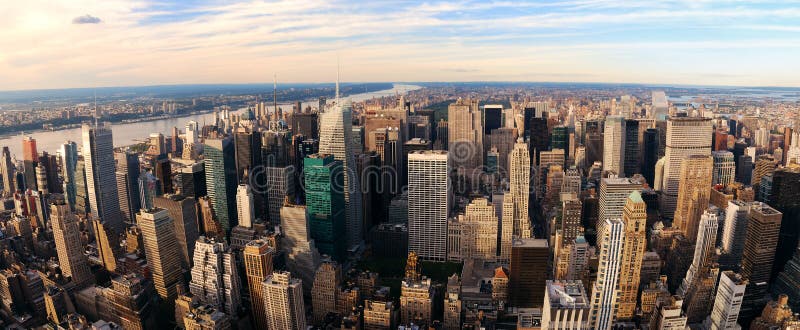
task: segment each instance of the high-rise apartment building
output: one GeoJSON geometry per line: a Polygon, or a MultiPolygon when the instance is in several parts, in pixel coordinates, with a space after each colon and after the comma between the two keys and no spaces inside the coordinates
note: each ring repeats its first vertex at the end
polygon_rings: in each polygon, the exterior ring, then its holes
{"type": "Polygon", "coordinates": [[[52,203],[50,212],[51,216],[51,223],[56,250],[60,267],[63,275],[71,279],[71,282],[77,287],[83,287],[93,282],[94,278],[91,272],[87,258],[83,253],[84,249],[81,239],[81,232],[79,226],[79,220],[63,200],[57,200],[52,203]]]}
{"type": "Polygon", "coordinates": [[[620,218],[606,218],[599,229],[598,236],[599,257],[600,261],[597,272],[597,279],[594,283],[590,299],[590,327],[598,330],[611,329],[617,313],[619,292],[618,285],[625,233],[625,224],[620,218]]]}
{"type": "Polygon", "coordinates": [[[137,216],[137,226],[141,231],[145,254],[156,291],[162,298],[168,301],[174,301],[178,293],[178,288],[182,281],[180,254],[174,253],[180,249],[176,237],[173,221],[165,209],[157,209],[141,210],[137,216]]]}
{"type": "Polygon", "coordinates": [[[82,129],[83,146],[82,151],[84,158],[88,196],[92,216],[103,220],[118,233],[123,232],[125,228],[121,212],[115,172],[115,162],[113,148],[112,130],[110,123],[102,123],[95,125],[84,123],[82,129]]]}
{"type": "Polygon", "coordinates": [[[661,200],[660,210],[665,217],[672,218],[677,208],[682,164],[683,159],[693,155],[707,156],[711,154],[712,127],[710,118],[677,116],[670,117],[667,123],[664,171],[660,185],[663,196],[661,200]]]}
{"type": "Polygon", "coordinates": [[[264,299],[264,304],[267,316],[268,328],[273,329],[301,330],[306,329],[306,316],[303,298],[302,280],[292,277],[291,273],[285,272],[274,272],[262,283],[264,299]]]}
{"type": "Polygon", "coordinates": [[[451,189],[449,175],[450,166],[447,151],[417,151],[409,154],[408,161],[409,182],[408,187],[408,205],[409,251],[417,253],[421,259],[440,261],[444,261],[446,257],[447,219],[449,214],[451,189]]]}
{"type": "Polygon", "coordinates": [[[200,235],[195,244],[189,289],[193,296],[197,297],[201,303],[211,305],[233,317],[237,315],[241,304],[239,276],[234,254],[229,249],[224,241],[219,242],[200,235]]]}

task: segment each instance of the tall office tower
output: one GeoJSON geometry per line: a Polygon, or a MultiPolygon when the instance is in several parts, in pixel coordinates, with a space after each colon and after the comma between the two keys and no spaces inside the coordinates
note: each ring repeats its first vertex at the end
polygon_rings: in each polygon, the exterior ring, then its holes
{"type": "Polygon", "coordinates": [[[253,314],[253,320],[255,328],[265,329],[268,323],[264,302],[264,293],[260,284],[273,272],[273,258],[275,254],[275,249],[269,246],[268,242],[263,239],[257,239],[249,242],[245,245],[243,252],[244,266],[250,295],[251,311],[253,314]]]}
{"type": "Polygon", "coordinates": [[[182,285],[180,255],[175,253],[179,248],[176,238],[173,221],[165,209],[152,209],[148,210],[141,210],[136,217],[138,227],[141,231],[145,254],[157,294],[166,301],[174,301],[177,296],[178,286],[182,285]]]}
{"type": "Polygon", "coordinates": [[[311,139],[318,139],[319,130],[318,127],[318,113],[297,113],[292,115],[292,126],[291,124],[292,135],[296,135],[300,134],[305,136],[311,139]]]}
{"type": "Polygon", "coordinates": [[[498,256],[498,236],[499,232],[498,223],[495,206],[490,203],[486,198],[474,198],[471,203],[466,206],[465,214],[459,216],[457,222],[461,227],[461,238],[462,258],[477,258],[487,260],[495,260],[498,256]]]}
{"type": "Polygon", "coordinates": [[[670,117],[667,123],[664,171],[661,184],[662,194],[660,209],[661,213],[667,218],[673,218],[678,202],[678,196],[680,187],[682,160],[693,155],[708,156],[711,152],[711,143],[712,127],[710,118],[694,117],[670,117]]]}
{"type": "Polygon", "coordinates": [[[603,178],[600,183],[599,210],[599,217],[598,219],[600,223],[607,219],[618,219],[622,218],[625,204],[631,193],[635,191],[641,191],[642,185],[640,182],[630,178],[608,177],[610,178],[603,178]]]}
{"type": "MultiPolygon", "coordinates": [[[[15,168],[11,158],[10,152],[8,148],[4,146],[0,155],[0,181],[2,181],[2,185],[3,195],[10,195],[15,191],[14,184],[15,168]]],[[[65,185],[67,181],[69,179],[65,176],[65,185]]]]}
{"type": "Polygon", "coordinates": [[[695,289],[698,284],[698,278],[706,273],[709,269],[714,261],[714,257],[716,245],[716,237],[719,223],[716,211],[712,210],[706,210],[703,214],[699,223],[692,262],[677,292],[678,295],[686,297],[689,291],[695,289]]]}
{"type": "Polygon", "coordinates": [[[443,329],[454,330],[462,329],[462,305],[463,303],[461,299],[461,280],[457,274],[454,274],[448,278],[447,286],[444,301],[444,314],[443,329]]]}
{"type": "Polygon", "coordinates": [[[518,237],[525,238],[531,237],[531,229],[528,215],[530,196],[531,161],[527,146],[522,139],[518,139],[509,157],[509,173],[510,189],[508,194],[504,197],[504,201],[508,201],[513,209],[513,235],[518,237]]]}
{"type": "Polygon", "coordinates": [[[201,235],[195,243],[193,266],[191,270],[191,280],[189,284],[189,291],[204,304],[208,304],[222,310],[233,317],[237,315],[240,305],[240,286],[238,273],[234,255],[229,249],[224,241],[219,242],[201,235]]]}
{"type": "Polygon", "coordinates": [[[562,193],[575,193],[576,195],[580,195],[581,191],[582,180],[580,171],[576,167],[565,168],[562,184],[560,191],[562,193]]]}
{"type": "Polygon", "coordinates": [[[280,209],[283,205],[285,199],[294,200],[294,196],[296,192],[294,177],[294,168],[290,166],[275,167],[269,166],[264,169],[266,184],[266,190],[267,208],[270,222],[277,225],[280,221],[280,209]]]}
{"type": "Polygon", "coordinates": [[[256,167],[262,164],[261,152],[262,144],[261,133],[250,129],[246,127],[237,127],[233,135],[236,175],[238,183],[243,181],[246,173],[253,172],[256,167]]]}
{"type": "Polygon", "coordinates": [[[750,204],[739,200],[728,201],[728,205],[725,211],[725,218],[722,232],[721,247],[724,254],[720,263],[726,266],[737,266],[741,261],[749,218],[750,204]]]}
{"type": "Polygon", "coordinates": [[[436,123],[436,134],[434,146],[434,150],[445,150],[448,148],[449,144],[448,134],[449,130],[448,123],[443,117],[439,122],[436,123]]]}
{"type": "Polygon", "coordinates": [[[597,131],[593,131],[587,132],[585,146],[586,144],[586,157],[585,161],[588,166],[597,162],[602,162],[604,155],[604,137],[602,133],[597,128],[597,131]]]}
{"type": "Polygon", "coordinates": [[[697,237],[697,229],[701,214],[708,206],[710,196],[713,168],[713,158],[709,155],[692,155],[683,159],[681,166],[677,204],[677,208],[674,214],[673,228],[680,229],[684,234],[688,238],[692,241],[697,237]]]}
{"type": "Polygon", "coordinates": [[[625,120],[624,131],[625,136],[624,141],[623,172],[627,176],[631,177],[637,173],[641,173],[639,163],[640,158],[639,121],[632,119],[625,120]]]}
{"type": "Polygon", "coordinates": [[[91,207],[89,201],[87,186],[87,180],[85,168],[85,161],[83,156],[79,155],[75,167],[75,212],[78,214],[89,214],[91,207]]]}
{"type": "Polygon", "coordinates": [[[485,135],[489,135],[492,130],[503,127],[503,122],[502,118],[503,114],[503,105],[497,104],[490,105],[488,104],[483,106],[484,118],[483,127],[485,135]]]}
{"type": "Polygon", "coordinates": [[[653,91],[651,99],[652,104],[651,117],[657,120],[664,120],[669,114],[669,104],[667,100],[667,97],[664,91],[653,91]]]}
{"type": "Polygon", "coordinates": [[[603,152],[603,172],[612,172],[621,177],[625,177],[624,166],[626,143],[626,122],[624,118],[619,116],[611,116],[606,117],[604,133],[603,152]]]}
{"type": "Polygon", "coordinates": [[[348,248],[354,247],[362,243],[362,200],[360,182],[356,167],[352,144],[353,140],[352,133],[352,105],[346,100],[343,104],[338,104],[332,109],[321,115],[320,122],[320,140],[319,153],[331,155],[342,164],[342,171],[344,178],[344,193],[346,216],[346,235],[348,248]]]}
{"type": "Polygon", "coordinates": [[[786,263],[783,271],[778,274],[771,289],[772,294],[777,296],[783,294],[788,295],[792,303],[792,308],[800,311],[800,248],[799,246],[792,259],[786,263]]]}
{"type": "Polygon", "coordinates": [[[719,268],[715,265],[702,271],[704,272],[698,273],[694,282],[691,291],[687,292],[684,298],[685,304],[685,313],[687,318],[687,322],[693,324],[700,323],[710,314],[712,309],[715,289],[719,275],[719,268]]]}
{"type": "Polygon", "coordinates": [[[138,154],[128,151],[115,151],[114,156],[116,164],[115,176],[117,185],[120,209],[126,221],[132,222],[141,207],[139,188],[140,162],[139,164],[138,154]]]}
{"type": "Polygon", "coordinates": [[[598,231],[598,239],[599,255],[598,259],[604,261],[599,264],[597,272],[597,279],[594,284],[591,296],[590,324],[593,329],[610,329],[614,321],[617,312],[619,292],[618,286],[623,248],[625,237],[625,224],[620,218],[606,218],[602,224],[598,231]]]}
{"type": "Polygon", "coordinates": [[[324,261],[316,271],[314,278],[313,286],[311,290],[312,304],[312,312],[314,324],[323,324],[328,313],[332,313],[336,311],[337,291],[342,280],[342,272],[340,266],[334,261],[324,261]]]}
{"type": "Polygon", "coordinates": [[[118,276],[112,279],[112,285],[110,289],[105,295],[109,296],[111,307],[119,319],[121,327],[125,329],[143,330],[156,328],[156,310],[157,306],[152,302],[153,288],[153,283],[140,274],[129,273],[124,275],[118,276]]]}
{"type": "Polygon", "coordinates": [[[290,272],[281,271],[283,272],[274,272],[262,283],[264,299],[268,325],[268,329],[282,329],[301,330],[306,329],[306,323],[302,284],[301,280],[293,277],[290,272]]]}
{"type": "Polygon", "coordinates": [[[547,329],[551,330],[560,329],[590,329],[589,321],[590,307],[587,295],[582,282],[578,281],[555,281],[547,280],[542,315],[541,329],[547,329]]]}
{"type": "Polygon", "coordinates": [[[625,228],[622,255],[621,253],[622,260],[620,265],[618,286],[619,288],[618,308],[616,318],[624,320],[629,320],[633,318],[636,308],[638,295],[637,294],[640,286],[642,263],[646,248],[647,240],[645,231],[647,216],[647,208],[638,191],[634,191],[629,196],[625,204],[622,218],[625,228]]]}
{"type": "Polygon", "coordinates": [[[504,178],[508,177],[510,155],[518,138],[518,131],[513,128],[500,128],[492,131],[488,141],[484,144],[486,148],[496,147],[498,158],[497,166],[504,178]]]}
{"type": "Polygon", "coordinates": [[[552,133],[550,136],[551,142],[550,140],[550,145],[552,149],[556,149],[556,148],[560,149],[569,150],[570,145],[569,142],[569,128],[565,126],[557,126],[552,128],[552,133]]]}
{"type": "Polygon", "coordinates": [[[253,194],[249,184],[240,184],[237,188],[236,202],[238,214],[238,221],[239,225],[248,228],[253,226],[255,214],[253,196],[253,194]]]}
{"type": "Polygon", "coordinates": [[[82,151],[84,159],[86,176],[86,183],[91,214],[95,218],[101,218],[113,229],[118,233],[124,232],[125,227],[121,213],[115,173],[115,165],[111,125],[107,123],[101,123],[94,126],[88,123],[83,123],[82,130],[83,146],[82,151]]]}
{"type": "Polygon", "coordinates": [[[185,132],[184,142],[188,145],[192,145],[198,143],[200,137],[199,126],[196,121],[189,121],[185,126],[185,132]]]}
{"type": "Polygon", "coordinates": [[[36,186],[38,191],[45,195],[49,195],[47,176],[47,172],[46,168],[42,162],[40,162],[35,169],[36,182],[36,186]]]}
{"type": "MultiPolygon", "coordinates": [[[[60,158],[61,168],[61,177],[63,181],[63,188],[65,200],[72,210],[75,211],[76,195],[76,168],[78,157],[77,143],[70,141],[68,141],[61,145],[58,154],[60,158]]],[[[0,158],[0,174],[3,174],[3,158],[0,158]]]]}
{"type": "Polygon", "coordinates": [[[459,98],[456,102],[452,103],[448,106],[448,137],[449,145],[447,150],[450,151],[450,155],[453,168],[463,167],[469,169],[476,169],[482,166],[483,153],[484,149],[483,144],[483,124],[481,112],[478,106],[478,100],[466,99],[466,100],[459,98]]]}
{"type": "MultiPolygon", "coordinates": [[[[281,242],[282,248],[286,250],[287,268],[299,277],[306,283],[313,283],[313,275],[319,264],[321,257],[315,245],[315,241],[312,239],[306,213],[306,206],[287,204],[281,210],[281,228],[285,236],[281,242]]],[[[303,288],[310,294],[310,285],[307,285],[303,288]]]]}
{"type": "Polygon", "coordinates": [[[149,209],[153,207],[153,199],[157,196],[161,194],[159,180],[152,172],[148,171],[149,172],[143,172],[139,177],[138,183],[139,191],[140,209],[149,209]]]}
{"type": "Polygon", "coordinates": [[[205,139],[204,147],[206,183],[208,196],[212,203],[214,214],[226,233],[229,233],[232,228],[236,226],[237,215],[235,207],[236,187],[237,187],[236,166],[234,159],[235,152],[233,143],[231,137],[220,137],[212,138],[210,137],[205,139]]]}
{"type": "Polygon", "coordinates": [[[320,253],[328,255],[338,261],[343,262],[347,256],[347,241],[342,239],[346,234],[346,225],[345,200],[343,192],[342,163],[331,155],[314,154],[307,157],[304,161],[304,169],[306,196],[306,210],[311,236],[314,240],[320,253]]]}
{"type": "Polygon", "coordinates": [[[753,168],[753,158],[749,155],[740,155],[737,161],[736,170],[736,182],[747,183],[752,182],[753,168]]]}
{"type": "Polygon", "coordinates": [[[93,228],[97,247],[98,257],[105,269],[110,272],[115,272],[117,268],[117,258],[123,256],[119,248],[120,246],[117,237],[118,237],[116,233],[105,225],[100,219],[92,219],[92,230],[93,228]]]}
{"type": "Polygon", "coordinates": [[[39,157],[37,150],[36,140],[29,136],[25,136],[22,141],[23,153],[23,169],[25,185],[26,189],[36,190],[36,181],[35,170],[38,165],[39,157]]]}
{"type": "Polygon", "coordinates": [[[647,128],[643,134],[642,159],[643,158],[641,172],[651,187],[653,187],[655,183],[655,166],[659,159],[658,152],[658,131],[654,128],[647,128]]]}
{"type": "Polygon", "coordinates": [[[764,203],[752,203],[750,209],[750,214],[745,239],[741,265],[741,275],[749,281],[745,294],[741,315],[744,320],[751,320],[765,304],[765,298],[771,277],[780,231],[783,214],[777,210],[764,203]]]}
{"type": "Polygon", "coordinates": [[[423,276],[420,271],[417,254],[411,251],[408,256],[405,271],[405,278],[401,281],[400,316],[401,324],[409,324],[413,323],[423,326],[432,322],[433,305],[432,307],[433,292],[430,279],[423,276]]]}
{"type": "Polygon", "coordinates": [[[52,204],[50,209],[52,230],[60,267],[64,276],[71,278],[71,282],[77,287],[81,288],[92,283],[94,278],[91,272],[87,258],[83,253],[84,249],[81,240],[81,233],[77,216],[70,210],[68,205],[62,200],[57,199],[52,204]]]}
{"type": "Polygon", "coordinates": [[[716,294],[712,311],[704,323],[704,326],[708,329],[716,330],[729,329],[737,329],[741,328],[737,323],[737,321],[748,281],[739,274],[729,271],[725,271],[720,274],[719,283],[717,287],[716,294]]]}
{"type": "MultiPolygon", "coordinates": [[[[797,247],[800,240],[800,221],[795,220],[800,216],[800,179],[800,166],[795,165],[791,165],[775,171],[772,181],[772,187],[769,198],[770,204],[772,206],[783,214],[786,221],[782,221],[773,268],[773,274],[777,274],[791,258],[797,247]]],[[[794,301],[800,302],[800,298],[794,301]]]]}
{"type": "Polygon", "coordinates": [[[652,316],[649,325],[649,330],[683,330],[686,328],[687,318],[683,311],[683,299],[679,296],[671,296],[671,297],[657,301],[654,314],[652,316]]]}
{"type": "Polygon", "coordinates": [[[408,170],[409,174],[408,199],[409,252],[416,252],[422,260],[444,261],[446,257],[447,220],[451,202],[451,188],[449,176],[450,168],[447,151],[416,151],[408,155],[408,170]]]}
{"type": "Polygon", "coordinates": [[[198,226],[199,219],[197,213],[198,206],[196,200],[193,198],[177,194],[167,194],[154,198],[154,207],[167,210],[169,216],[173,221],[175,232],[175,237],[178,244],[180,257],[183,269],[189,269],[191,265],[191,259],[194,254],[195,241],[199,238],[200,234],[198,226]]]}
{"type": "Polygon", "coordinates": [[[712,185],[720,185],[727,186],[733,183],[735,178],[735,170],[736,168],[733,153],[726,151],[715,151],[712,153],[713,161],[713,172],[712,185]]]}
{"type": "Polygon", "coordinates": [[[772,155],[767,154],[765,155],[758,156],[755,162],[755,167],[752,175],[751,182],[752,187],[758,187],[760,183],[762,178],[766,176],[774,173],[777,166],[777,162],[775,160],[772,155]]]}
{"type": "Polygon", "coordinates": [[[562,240],[561,241],[561,246],[565,246],[567,244],[572,244],[577,237],[583,234],[582,217],[582,204],[576,193],[561,193],[562,210],[562,214],[560,226],[562,240]]]}
{"type": "Polygon", "coordinates": [[[511,303],[512,306],[523,307],[541,307],[544,300],[544,290],[546,286],[548,263],[550,252],[547,239],[522,238],[514,240],[511,253],[511,261],[509,265],[509,288],[511,303]]]}

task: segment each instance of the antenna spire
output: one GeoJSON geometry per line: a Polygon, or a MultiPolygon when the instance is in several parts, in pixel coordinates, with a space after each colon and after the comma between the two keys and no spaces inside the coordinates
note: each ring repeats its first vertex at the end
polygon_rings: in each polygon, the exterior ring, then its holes
{"type": "Polygon", "coordinates": [[[337,54],[337,70],[336,83],[335,94],[337,106],[339,103],[339,98],[340,94],[339,89],[340,71],[340,67],[339,58],[337,54]]]}

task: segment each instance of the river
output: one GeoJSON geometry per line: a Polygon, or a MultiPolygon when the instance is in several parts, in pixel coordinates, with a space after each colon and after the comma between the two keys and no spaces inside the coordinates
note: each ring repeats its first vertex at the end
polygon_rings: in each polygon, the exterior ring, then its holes
{"type": "MultiPolygon", "coordinates": [[[[173,127],[177,127],[182,131],[188,121],[195,121],[201,124],[213,122],[213,112],[199,114],[194,114],[186,116],[131,123],[121,123],[112,125],[114,145],[118,147],[133,144],[145,139],[152,133],[160,133],[171,136],[173,127]]],[[[38,152],[46,151],[51,154],[55,153],[65,141],[74,141],[81,145],[81,128],[73,128],[55,131],[40,131],[24,135],[35,138],[38,152]]],[[[392,89],[350,95],[345,98],[354,102],[358,102],[374,98],[404,93],[422,88],[422,86],[398,84],[394,84],[392,89]]],[[[8,146],[12,154],[18,159],[22,159],[22,134],[0,139],[0,147],[8,146]]],[[[277,104],[285,111],[291,111],[293,103],[281,103],[277,104]]],[[[302,104],[303,108],[307,106],[318,107],[317,101],[309,101],[302,104]]],[[[334,100],[328,100],[329,104],[334,100]]],[[[244,110],[240,109],[235,112],[244,110]]]]}

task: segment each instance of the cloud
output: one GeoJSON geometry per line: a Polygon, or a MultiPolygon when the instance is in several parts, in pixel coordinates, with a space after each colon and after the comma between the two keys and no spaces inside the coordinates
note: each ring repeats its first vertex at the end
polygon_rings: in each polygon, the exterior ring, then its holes
{"type": "Polygon", "coordinates": [[[72,21],[73,24],[98,24],[102,22],[100,18],[87,14],[83,16],[81,16],[75,17],[72,21]]]}

